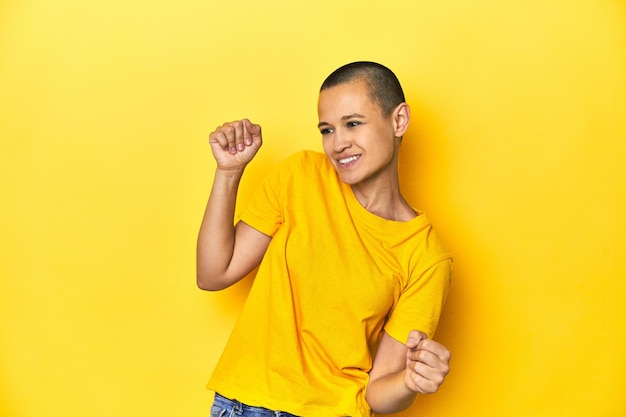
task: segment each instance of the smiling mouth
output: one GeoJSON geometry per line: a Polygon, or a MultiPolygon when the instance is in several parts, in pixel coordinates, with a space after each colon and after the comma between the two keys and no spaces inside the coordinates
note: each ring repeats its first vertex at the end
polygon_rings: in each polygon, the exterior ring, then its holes
{"type": "Polygon", "coordinates": [[[355,155],[341,159],[338,160],[338,163],[343,166],[349,166],[352,164],[362,156],[360,155],[355,155]]]}

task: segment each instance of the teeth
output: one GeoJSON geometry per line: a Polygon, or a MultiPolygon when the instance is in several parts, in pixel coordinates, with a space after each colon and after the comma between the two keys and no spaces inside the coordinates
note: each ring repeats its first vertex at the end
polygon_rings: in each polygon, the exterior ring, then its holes
{"type": "Polygon", "coordinates": [[[358,156],[352,156],[347,158],[341,159],[340,158],[339,163],[343,164],[347,164],[356,160],[360,157],[358,156]]]}

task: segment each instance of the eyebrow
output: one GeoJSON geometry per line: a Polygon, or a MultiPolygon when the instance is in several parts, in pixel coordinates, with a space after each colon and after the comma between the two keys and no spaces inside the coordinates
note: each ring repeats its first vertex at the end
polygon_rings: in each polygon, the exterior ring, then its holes
{"type": "MultiPolygon", "coordinates": [[[[365,118],[365,116],[357,113],[353,113],[353,114],[346,115],[341,117],[342,122],[343,121],[355,118],[365,118]]],[[[324,125],[329,125],[329,123],[323,121],[319,123],[318,124],[318,128],[324,125]]]]}

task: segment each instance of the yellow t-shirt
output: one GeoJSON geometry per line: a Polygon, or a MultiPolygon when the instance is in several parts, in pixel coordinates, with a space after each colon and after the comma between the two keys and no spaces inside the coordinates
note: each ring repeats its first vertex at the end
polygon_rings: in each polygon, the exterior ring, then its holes
{"type": "Polygon", "coordinates": [[[243,222],[273,238],[259,268],[245,306],[207,387],[224,396],[250,405],[285,411],[302,416],[370,416],[371,412],[364,396],[375,349],[383,329],[393,338],[404,343],[411,329],[418,329],[432,336],[436,327],[450,280],[452,261],[423,213],[408,222],[388,221],[369,212],[361,206],[349,186],[341,181],[325,155],[310,151],[303,151],[291,157],[266,179],[240,218],[243,222]]]}

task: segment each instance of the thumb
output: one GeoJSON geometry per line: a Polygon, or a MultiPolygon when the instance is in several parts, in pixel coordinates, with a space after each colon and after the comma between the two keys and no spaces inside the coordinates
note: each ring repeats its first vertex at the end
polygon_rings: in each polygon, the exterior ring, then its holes
{"type": "Polygon", "coordinates": [[[411,330],[409,333],[406,344],[407,348],[411,350],[417,348],[417,347],[422,340],[427,339],[427,335],[423,332],[416,330],[411,330]]]}

